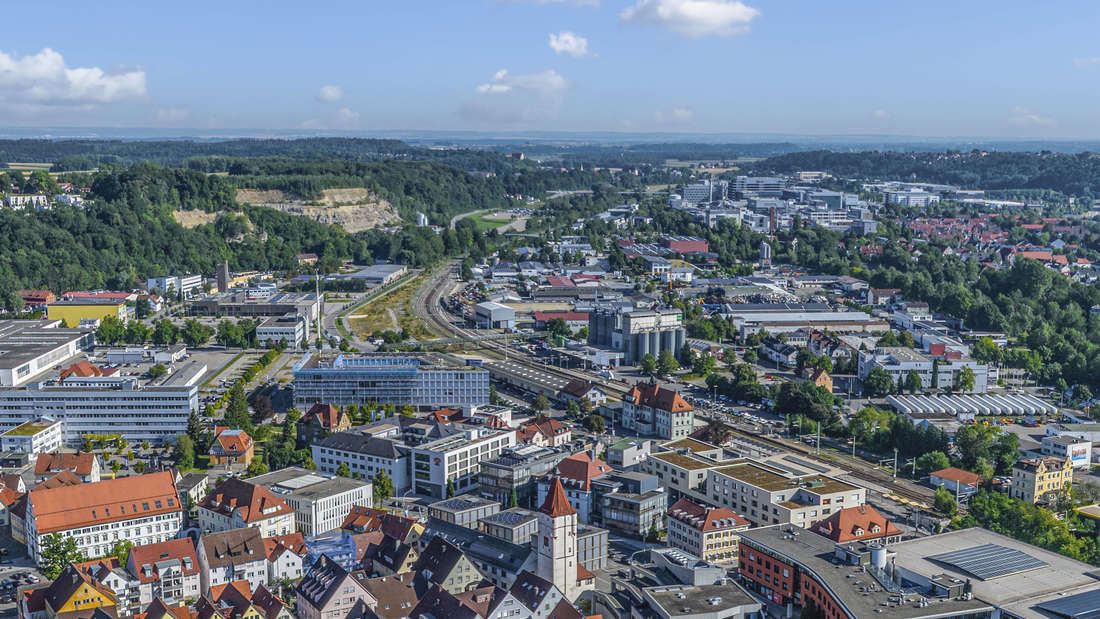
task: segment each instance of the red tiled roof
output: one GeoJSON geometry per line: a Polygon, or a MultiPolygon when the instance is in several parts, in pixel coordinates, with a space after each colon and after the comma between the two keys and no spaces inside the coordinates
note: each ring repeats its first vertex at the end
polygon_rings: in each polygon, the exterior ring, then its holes
{"type": "Polygon", "coordinates": [[[34,514],[38,533],[47,533],[88,526],[176,512],[181,511],[173,471],[163,471],[143,475],[131,476],[91,483],[53,488],[32,490],[27,494],[30,505],[28,512],[34,514]]]}
{"type": "Polygon", "coordinates": [[[253,440],[247,433],[242,430],[232,430],[221,428],[217,435],[214,443],[211,447],[210,453],[213,455],[236,455],[246,453],[253,444],[253,440]]]}
{"type": "Polygon", "coordinates": [[[313,405],[302,419],[302,421],[308,421],[315,418],[319,421],[321,426],[327,430],[332,430],[339,427],[343,414],[335,405],[318,403],[313,405]]]}
{"type": "Polygon", "coordinates": [[[553,518],[570,515],[577,515],[576,511],[569,502],[560,480],[556,477],[551,480],[551,485],[543,504],[540,508],[541,512],[546,514],[553,518]]]}
{"type": "Polygon", "coordinates": [[[302,556],[306,554],[306,546],[302,532],[297,532],[290,534],[263,538],[264,547],[268,561],[274,562],[280,556],[285,552],[289,551],[297,555],[302,556]]]}
{"type": "Polygon", "coordinates": [[[693,528],[703,531],[709,531],[746,526],[750,524],[746,519],[727,508],[708,508],[698,504],[686,498],[681,498],[668,509],[668,516],[677,520],[693,528]]]}
{"type": "Polygon", "coordinates": [[[198,573],[200,569],[194,544],[190,537],[133,547],[130,552],[128,564],[140,582],[145,583],[156,581],[160,576],[157,570],[157,562],[173,559],[180,561],[180,569],[184,575],[193,575],[198,573]]]}
{"type": "Polygon", "coordinates": [[[217,601],[226,591],[227,588],[231,587],[247,598],[251,598],[251,589],[250,582],[245,579],[230,582],[219,585],[211,586],[209,596],[213,601],[217,601]]]}
{"type": "Polygon", "coordinates": [[[594,579],[595,575],[592,573],[579,562],[578,561],[577,568],[577,580],[587,580],[594,579]]]}
{"type": "Polygon", "coordinates": [[[810,530],[839,543],[867,539],[900,535],[900,530],[870,505],[862,505],[839,510],[827,518],[812,525],[810,530]]]}
{"type": "Polygon", "coordinates": [[[4,489],[0,489],[0,503],[6,508],[12,505],[22,497],[25,493],[21,493],[14,489],[7,487],[2,488],[4,489]]]}
{"type": "Polygon", "coordinates": [[[555,470],[557,476],[566,479],[572,486],[576,486],[584,491],[591,490],[591,481],[610,473],[610,467],[601,461],[592,459],[587,451],[569,456],[560,461],[555,470]]]}
{"type": "Polygon", "coordinates": [[[529,441],[538,432],[548,439],[552,439],[570,431],[561,422],[548,418],[541,417],[529,421],[522,424],[518,431],[520,437],[526,439],[525,442],[529,441]]]}
{"type": "Polygon", "coordinates": [[[267,488],[234,478],[229,478],[216,486],[203,500],[199,506],[218,513],[227,514],[238,509],[244,523],[251,523],[293,513],[292,509],[281,499],[277,497],[267,488]],[[264,510],[272,510],[266,514],[264,510]]]}
{"type": "Polygon", "coordinates": [[[387,512],[384,510],[358,505],[353,505],[341,528],[366,532],[381,529],[382,518],[387,512]]]}
{"type": "Polygon", "coordinates": [[[624,397],[629,400],[635,405],[645,406],[669,412],[684,412],[693,410],[692,406],[686,402],[678,392],[663,388],[656,383],[643,383],[634,386],[624,397]]]}
{"type": "Polygon", "coordinates": [[[104,375],[102,369],[86,360],[81,359],[75,362],[60,372],[60,378],[63,379],[71,375],[82,377],[99,377],[104,375]]]}
{"type": "Polygon", "coordinates": [[[65,453],[55,452],[47,454],[40,454],[37,459],[35,467],[35,476],[43,476],[55,472],[66,471],[72,471],[81,476],[91,475],[96,456],[92,453],[81,452],[77,453],[65,453]]]}
{"type": "Polygon", "coordinates": [[[33,490],[56,488],[65,486],[79,485],[85,483],[76,474],[68,470],[64,470],[33,486],[33,490]]]}
{"type": "Polygon", "coordinates": [[[929,475],[938,477],[942,479],[948,480],[976,487],[980,484],[981,480],[980,476],[974,473],[954,467],[947,468],[933,472],[929,475]]]}
{"type": "Polygon", "coordinates": [[[548,284],[552,286],[567,287],[575,287],[575,283],[568,277],[564,276],[548,276],[547,279],[548,284]]]}

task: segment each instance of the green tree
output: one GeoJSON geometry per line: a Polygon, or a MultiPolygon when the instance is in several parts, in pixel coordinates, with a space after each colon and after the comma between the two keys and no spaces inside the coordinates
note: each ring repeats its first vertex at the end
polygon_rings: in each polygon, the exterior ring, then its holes
{"type": "Polygon", "coordinates": [[[204,346],[209,340],[212,334],[212,329],[208,326],[201,323],[197,320],[192,318],[185,321],[181,336],[187,346],[193,348],[204,346]]]}
{"type": "Polygon", "coordinates": [[[668,375],[679,368],[679,364],[672,352],[666,349],[661,352],[658,357],[657,366],[658,372],[663,375],[668,375]]]}
{"type": "Polygon", "coordinates": [[[268,466],[264,463],[262,459],[254,458],[249,464],[245,472],[245,478],[254,477],[265,474],[269,471],[268,466]]]}
{"type": "Polygon", "coordinates": [[[121,469],[123,465],[117,460],[112,460],[111,465],[111,469],[113,473],[117,476],[121,469]]]}
{"type": "MultiPolygon", "coordinates": [[[[745,363],[754,364],[758,361],[759,357],[757,352],[753,349],[747,349],[742,356],[745,363]]],[[[735,360],[732,358],[726,358],[727,363],[733,362],[735,360]]]]}
{"type": "Polygon", "coordinates": [[[96,329],[96,340],[107,345],[114,345],[123,341],[126,333],[126,327],[116,316],[106,316],[101,320],[99,325],[96,329]]]}
{"type": "Polygon", "coordinates": [[[446,498],[453,498],[456,494],[454,485],[452,480],[448,479],[446,487],[446,498]]]}
{"type": "Polygon", "coordinates": [[[652,354],[648,353],[641,359],[640,367],[644,373],[651,375],[657,371],[657,359],[652,354]]]}
{"type": "Polygon", "coordinates": [[[606,424],[604,419],[601,415],[592,414],[585,418],[582,423],[585,428],[591,432],[596,433],[602,433],[606,431],[606,424]]]}
{"type": "Polygon", "coordinates": [[[567,337],[571,333],[564,319],[560,318],[553,318],[546,322],[546,330],[553,336],[558,336],[567,337]]]}
{"type": "Polygon", "coordinates": [[[537,413],[542,413],[550,409],[550,402],[548,398],[543,394],[539,394],[535,399],[532,404],[532,409],[537,413]]]}
{"type": "Polygon", "coordinates": [[[973,391],[975,383],[975,375],[972,369],[969,367],[964,366],[956,372],[955,379],[955,383],[954,387],[956,391],[965,392],[969,392],[973,391]]]}
{"type": "Polygon", "coordinates": [[[885,369],[878,367],[873,367],[863,382],[863,389],[865,393],[873,397],[881,397],[890,394],[894,389],[894,382],[890,375],[885,369]]]}
{"type": "Polygon", "coordinates": [[[168,346],[176,344],[179,340],[180,336],[180,331],[178,327],[168,319],[162,319],[157,322],[153,330],[151,337],[152,342],[159,346],[168,346]]]}
{"type": "Polygon", "coordinates": [[[167,367],[163,363],[159,363],[149,368],[148,374],[151,379],[156,379],[162,377],[168,373],[167,367]]]}
{"type": "Polygon", "coordinates": [[[384,470],[379,470],[372,479],[374,498],[375,504],[381,504],[393,496],[395,490],[393,482],[384,470]]]}
{"type": "Polygon", "coordinates": [[[128,540],[120,540],[115,543],[110,552],[110,556],[117,557],[121,565],[126,565],[131,550],[134,545],[132,541],[128,540]]]}
{"type": "Polygon", "coordinates": [[[933,505],[934,509],[943,515],[950,518],[955,516],[958,510],[958,505],[953,495],[944,486],[940,486],[935,489],[933,505]]]}
{"type": "Polygon", "coordinates": [[[685,343],[682,347],[680,353],[680,358],[684,366],[688,367],[692,367],[696,360],[696,354],[689,344],[685,343]]]}
{"type": "Polygon", "coordinates": [[[146,464],[142,461],[136,461],[132,466],[135,472],[139,474],[139,475],[144,473],[146,469],[146,464]]]}
{"type": "Polygon", "coordinates": [[[565,410],[566,416],[571,419],[574,419],[580,416],[580,407],[577,401],[571,399],[566,402],[565,410]]]}
{"type": "Polygon", "coordinates": [[[938,451],[931,451],[919,456],[916,461],[916,470],[918,475],[922,477],[927,475],[932,472],[941,470],[950,467],[950,461],[948,457],[945,453],[938,451]]]}
{"type": "Polygon", "coordinates": [[[350,468],[346,462],[341,462],[336,471],[337,476],[346,478],[350,478],[351,476],[350,468]]]}
{"type": "Polygon", "coordinates": [[[983,457],[979,457],[975,463],[973,472],[984,482],[988,481],[995,475],[995,470],[990,461],[983,457]]]}
{"type": "Polygon", "coordinates": [[[187,435],[181,435],[176,438],[173,456],[177,468],[184,471],[194,468],[196,455],[195,450],[195,444],[192,438],[187,435]]]}
{"type": "Polygon", "coordinates": [[[509,509],[513,508],[518,507],[518,498],[515,486],[513,486],[511,489],[508,501],[507,508],[509,509]]]}
{"type": "Polygon", "coordinates": [[[922,389],[922,382],[920,377],[916,371],[912,370],[906,375],[905,385],[905,389],[911,393],[914,394],[922,389]]]}
{"type": "Polygon", "coordinates": [[[44,575],[51,580],[56,579],[69,564],[83,562],[85,558],[76,545],[75,537],[67,536],[63,537],[55,532],[44,537],[42,541],[40,567],[44,575]]]}
{"type": "Polygon", "coordinates": [[[237,381],[231,388],[228,395],[228,402],[224,418],[225,425],[251,433],[253,426],[249,412],[247,400],[241,381],[237,381]]]}
{"type": "Polygon", "coordinates": [[[400,415],[403,417],[410,418],[415,417],[415,408],[408,404],[406,404],[401,407],[400,411],[400,415]]]}
{"type": "Polygon", "coordinates": [[[701,354],[696,356],[692,364],[692,373],[704,378],[710,375],[715,370],[716,364],[716,359],[712,356],[708,354],[701,354]]]}

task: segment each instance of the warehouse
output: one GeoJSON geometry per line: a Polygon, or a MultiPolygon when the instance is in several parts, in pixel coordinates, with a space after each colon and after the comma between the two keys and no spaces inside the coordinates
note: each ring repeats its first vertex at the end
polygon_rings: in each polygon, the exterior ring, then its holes
{"type": "Polygon", "coordinates": [[[955,415],[960,420],[972,419],[976,416],[1008,416],[1056,414],[1058,410],[1055,406],[1045,403],[1030,395],[1024,394],[966,394],[954,394],[952,395],[893,395],[887,397],[887,402],[901,414],[914,413],[943,413],[955,415]]]}
{"type": "Polygon", "coordinates": [[[94,332],[90,330],[59,328],[61,321],[17,320],[1,320],[0,325],[0,386],[9,387],[22,385],[37,375],[77,355],[81,350],[90,348],[94,342],[94,332]]]}
{"type": "Polygon", "coordinates": [[[511,329],[515,327],[516,314],[514,309],[506,305],[490,301],[479,303],[475,306],[475,323],[480,328],[486,328],[495,329],[500,328],[507,329],[511,329]]]}
{"type": "Polygon", "coordinates": [[[353,279],[357,279],[362,280],[371,285],[385,285],[391,283],[408,273],[406,265],[388,264],[379,264],[364,268],[350,276],[353,279]]]}

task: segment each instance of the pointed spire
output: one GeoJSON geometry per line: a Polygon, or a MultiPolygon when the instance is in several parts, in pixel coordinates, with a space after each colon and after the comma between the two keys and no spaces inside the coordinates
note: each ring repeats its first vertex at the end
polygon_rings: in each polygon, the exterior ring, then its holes
{"type": "Polygon", "coordinates": [[[551,482],[550,488],[542,506],[539,511],[553,518],[570,515],[577,515],[576,511],[569,502],[559,478],[555,476],[551,482]]]}

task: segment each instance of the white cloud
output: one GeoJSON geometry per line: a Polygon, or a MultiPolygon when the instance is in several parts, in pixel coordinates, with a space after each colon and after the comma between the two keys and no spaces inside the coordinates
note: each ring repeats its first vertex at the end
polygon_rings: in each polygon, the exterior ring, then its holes
{"type": "Polygon", "coordinates": [[[514,75],[506,69],[498,70],[489,82],[477,85],[475,89],[476,96],[462,104],[459,112],[469,120],[493,124],[536,123],[556,116],[569,86],[568,81],[552,69],[536,73],[514,75]]]}
{"type": "Polygon", "coordinates": [[[562,31],[558,33],[550,33],[549,38],[549,46],[558,54],[567,54],[575,58],[581,58],[590,54],[588,47],[588,42],[587,38],[579,36],[570,31],[562,31]]]}
{"type": "Polygon", "coordinates": [[[337,121],[339,125],[344,128],[355,128],[359,126],[360,114],[346,107],[341,107],[337,113],[337,121]]]}
{"type": "Polygon", "coordinates": [[[876,120],[886,120],[890,118],[889,112],[883,109],[876,109],[871,112],[872,119],[873,118],[876,120]]]}
{"type": "Polygon", "coordinates": [[[558,4],[563,4],[567,3],[579,6],[589,6],[598,7],[600,4],[600,0],[534,0],[535,4],[543,5],[558,4]]]}
{"type": "Polygon", "coordinates": [[[179,108],[162,108],[157,110],[156,115],[156,120],[161,123],[174,124],[185,122],[189,117],[189,113],[187,110],[179,108]]]}
{"type": "Polygon", "coordinates": [[[337,85],[325,85],[320,88],[315,98],[318,102],[325,103],[335,103],[341,101],[344,96],[344,92],[341,86],[337,85]]]}
{"type": "Polygon", "coordinates": [[[1020,128],[1031,129],[1049,129],[1054,128],[1058,125],[1054,119],[1043,116],[1027,108],[1018,106],[1013,109],[1009,119],[1010,124],[1020,128]]]}
{"type": "Polygon", "coordinates": [[[738,0],[636,0],[634,5],[623,10],[619,14],[621,23],[665,27],[689,37],[696,38],[711,36],[729,36],[746,33],[749,29],[749,22],[759,15],[759,11],[738,0]]]}
{"type": "Polygon", "coordinates": [[[683,124],[690,123],[694,118],[694,110],[686,107],[677,107],[670,110],[658,110],[654,115],[656,122],[660,124],[683,124]]]}
{"type": "Polygon", "coordinates": [[[1085,57],[1073,59],[1075,67],[1084,69],[1100,67],[1100,57],[1085,57]]]}
{"type": "Polygon", "coordinates": [[[0,52],[0,101],[47,106],[73,106],[109,103],[146,96],[146,78],[144,70],[132,70],[109,73],[97,67],[69,68],[61,54],[48,47],[37,54],[19,58],[0,52]]]}

